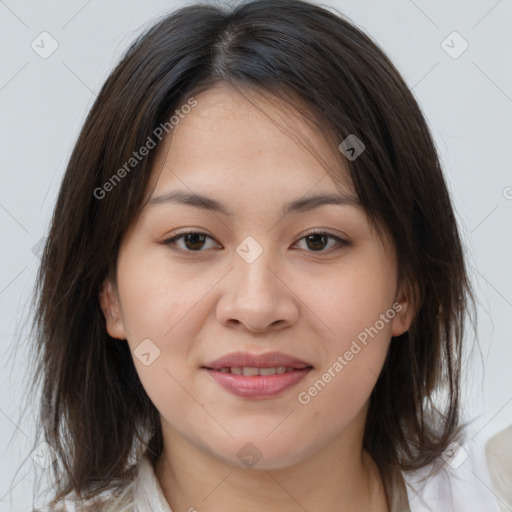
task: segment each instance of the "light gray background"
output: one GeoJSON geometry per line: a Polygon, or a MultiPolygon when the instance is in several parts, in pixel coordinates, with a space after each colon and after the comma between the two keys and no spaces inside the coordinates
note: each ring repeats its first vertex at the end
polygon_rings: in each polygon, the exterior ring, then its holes
{"type": "MultiPolygon", "coordinates": [[[[510,331],[512,312],[512,178],[510,154],[512,128],[512,0],[452,1],[389,0],[385,1],[340,0],[323,3],[341,10],[380,44],[400,70],[418,100],[432,129],[452,192],[467,249],[471,273],[479,302],[478,331],[482,353],[474,352],[463,397],[467,417],[477,417],[474,430],[482,441],[512,423],[512,343],[510,331]],[[470,46],[456,59],[443,50],[442,42],[456,30],[470,46]]],[[[20,402],[26,391],[26,346],[21,319],[25,315],[39,261],[32,249],[47,231],[61,178],[79,130],[98,90],[129,43],[159,16],[186,2],[170,1],[54,1],[0,0],[0,145],[1,151],[0,226],[2,237],[0,276],[0,511],[28,511],[32,502],[33,478],[45,475],[29,456],[34,434],[34,410],[21,417],[20,402]],[[44,30],[51,34],[60,46],[48,59],[42,59],[30,46],[44,30]]],[[[461,41],[450,36],[445,45],[453,46],[452,53],[460,49],[461,41]]]]}

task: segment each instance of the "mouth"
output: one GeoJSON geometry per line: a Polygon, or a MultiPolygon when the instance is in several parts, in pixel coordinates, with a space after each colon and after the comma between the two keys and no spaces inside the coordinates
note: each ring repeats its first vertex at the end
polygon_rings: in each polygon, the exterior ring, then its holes
{"type": "Polygon", "coordinates": [[[275,352],[259,355],[254,355],[247,353],[237,352],[222,357],[202,367],[222,388],[236,396],[251,399],[268,399],[280,395],[294,386],[299,382],[314,368],[311,364],[288,355],[275,352]]]}
{"type": "Polygon", "coordinates": [[[208,370],[217,371],[223,373],[227,373],[235,375],[252,376],[258,376],[281,375],[283,374],[306,369],[310,368],[311,370],[312,366],[308,366],[304,368],[287,367],[283,366],[276,367],[223,367],[218,369],[203,367],[208,370]]]}

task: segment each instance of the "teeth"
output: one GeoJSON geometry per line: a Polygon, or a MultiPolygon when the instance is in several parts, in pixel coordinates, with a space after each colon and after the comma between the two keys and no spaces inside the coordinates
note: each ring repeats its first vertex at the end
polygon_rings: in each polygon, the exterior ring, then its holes
{"type": "Polygon", "coordinates": [[[243,367],[243,375],[246,376],[251,376],[258,375],[259,371],[258,372],[258,368],[252,367],[243,367]]]}
{"type": "Polygon", "coordinates": [[[245,367],[224,367],[219,369],[220,372],[225,373],[229,373],[237,375],[252,376],[265,376],[269,375],[282,374],[294,371],[294,368],[288,367],[273,367],[267,368],[245,367]]]}

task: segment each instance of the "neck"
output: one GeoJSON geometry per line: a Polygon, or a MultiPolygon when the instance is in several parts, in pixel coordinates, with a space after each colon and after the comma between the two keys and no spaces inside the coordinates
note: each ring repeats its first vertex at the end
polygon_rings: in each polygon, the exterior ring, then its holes
{"type": "Polygon", "coordinates": [[[378,512],[388,512],[384,488],[377,466],[368,453],[362,449],[362,438],[358,444],[350,435],[350,426],[338,437],[321,450],[291,466],[277,469],[249,469],[236,467],[189,443],[167,425],[163,453],[155,466],[155,473],[169,505],[173,511],[198,509],[202,512],[234,512],[242,509],[248,512],[287,512],[333,510],[348,512],[367,510],[378,512]]]}

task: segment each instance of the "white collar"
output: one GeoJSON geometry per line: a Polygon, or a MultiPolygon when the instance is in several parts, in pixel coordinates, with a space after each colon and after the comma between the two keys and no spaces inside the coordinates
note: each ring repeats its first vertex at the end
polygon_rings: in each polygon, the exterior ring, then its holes
{"type": "Polygon", "coordinates": [[[135,512],[172,512],[166,500],[162,489],[156,476],[151,461],[146,457],[142,457],[139,463],[139,471],[134,483],[133,494],[134,498],[135,512]]]}

